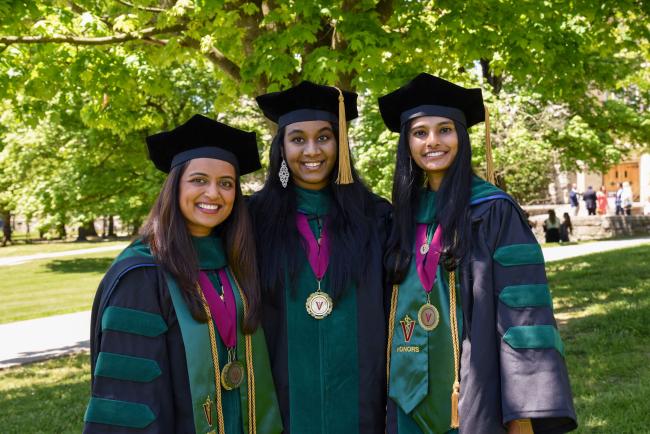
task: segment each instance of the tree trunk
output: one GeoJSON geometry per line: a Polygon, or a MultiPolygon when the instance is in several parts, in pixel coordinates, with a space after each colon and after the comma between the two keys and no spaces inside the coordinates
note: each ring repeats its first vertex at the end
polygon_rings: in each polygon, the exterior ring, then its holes
{"type": "Polygon", "coordinates": [[[104,216],[102,218],[102,239],[106,239],[107,237],[107,218],[108,217],[104,216]]]}
{"type": "Polygon", "coordinates": [[[57,230],[59,234],[60,238],[60,239],[65,240],[66,236],[67,236],[67,232],[65,227],[65,223],[61,223],[57,226],[57,230]]]}
{"type": "Polygon", "coordinates": [[[133,222],[132,231],[130,234],[132,236],[137,236],[139,233],[142,223],[143,222],[139,220],[133,222]]]}
{"type": "Polygon", "coordinates": [[[2,247],[6,246],[7,242],[13,244],[11,237],[12,232],[11,223],[11,214],[8,210],[2,213],[3,227],[2,247]]]}
{"type": "Polygon", "coordinates": [[[83,225],[79,226],[78,232],[78,236],[76,241],[86,241],[88,236],[93,236],[97,237],[97,233],[94,226],[94,219],[84,223],[83,225]]]}
{"type": "Polygon", "coordinates": [[[114,215],[113,217],[112,215],[108,217],[108,237],[111,238],[116,238],[114,223],[114,215]]]}

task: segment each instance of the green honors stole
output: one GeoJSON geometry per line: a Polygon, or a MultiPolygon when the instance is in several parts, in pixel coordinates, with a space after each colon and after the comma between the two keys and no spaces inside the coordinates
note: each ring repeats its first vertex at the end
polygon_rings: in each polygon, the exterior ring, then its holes
{"type": "MultiPolygon", "coordinates": [[[[454,353],[452,340],[449,292],[449,275],[438,264],[435,282],[429,296],[429,301],[437,310],[439,314],[438,324],[428,331],[424,328],[418,317],[419,311],[426,302],[426,294],[416,268],[415,249],[422,247],[415,244],[413,258],[410,263],[406,279],[394,290],[391,308],[390,336],[389,395],[398,405],[398,430],[400,434],[445,433],[451,430],[451,397],[454,380],[454,353]]],[[[416,219],[417,223],[428,223],[430,228],[427,241],[431,242],[435,227],[435,193],[426,191],[421,194],[420,205],[416,219]]],[[[462,336],[462,311],[460,303],[456,303],[456,314],[458,328],[458,336],[462,336]]],[[[456,281],[456,299],[459,300],[460,286],[456,281]]]]}
{"type": "MultiPolygon", "coordinates": [[[[237,359],[245,362],[246,370],[243,382],[239,388],[228,391],[220,389],[223,421],[219,421],[215,386],[221,382],[215,380],[211,339],[208,324],[199,322],[194,319],[182,296],[182,291],[173,277],[167,273],[165,277],[180,327],[184,343],[196,433],[236,434],[247,433],[279,433],[282,429],[278,405],[271,376],[265,341],[261,327],[252,335],[244,335],[241,330],[244,313],[244,305],[243,294],[230,271],[226,268],[229,281],[233,289],[237,313],[237,359]]],[[[220,239],[213,237],[193,238],[194,246],[197,252],[201,269],[214,269],[227,267],[227,262],[220,239]]],[[[217,333],[216,340],[219,367],[223,368],[228,359],[225,345],[217,333]]],[[[215,286],[220,286],[213,272],[208,276],[215,286]]]]}
{"type": "MultiPolygon", "coordinates": [[[[300,261],[300,267],[294,280],[288,278],[285,293],[287,332],[290,428],[291,432],[316,434],[357,433],[359,424],[358,406],[359,394],[359,379],[357,338],[357,307],[356,288],[350,286],[339,299],[334,300],[332,313],[321,319],[315,319],[306,311],[306,300],[317,288],[317,281],[304,252],[300,261]]],[[[327,191],[312,191],[296,188],[298,210],[307,216],[309,225],[316,238],[320,238],[320,229],[324,223],[330,199],[327,191]]],[[[321,291],[330,291],[328,270],[321,283],[321,291]]],[[[331,252],[331,254],[345,254],[348,252],[331,252]]]]}

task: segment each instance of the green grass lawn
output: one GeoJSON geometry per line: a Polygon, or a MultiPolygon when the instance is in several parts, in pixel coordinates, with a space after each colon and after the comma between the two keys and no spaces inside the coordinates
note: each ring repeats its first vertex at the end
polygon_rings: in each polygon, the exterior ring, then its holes
{"type": "Polygon", "coordinates": [[[59,314],[89,310],[98,284],[114,258],[119,254],[119,250],[108,252],[31,261],[23,264],[10,266],[0,266],[0,323],[4,323],[59,314]]]}
{"type": "MultiPolygon", "coordinates": [[[[554,298],[556,311],[566,349],[566,355],[580,427],[576,433],[637,433],[648,432],[647,400],[650,395],[650,269],[650,246],[642,246],[550,263],[547,267],[554,298]]],[[[3,433],[34,432],[80,432],[85,408],[89,395],[89,367],[87,355],[79,355],[46,362],[0,371],[0,425],[3,433]]],[[[80,264],[71,263],[67,267],[76,268],[80,264]]],[[[88,289],[89,297],[95,289],[88,289]]],[[[7,277],[0,276],[0,282],[7,277]]]]}
{"type": "Polygon", "coordinates": [[[100,241],[78,242],[71,241],[69,242],[59,242],[37,242],[29,244],[24,244],[8,245],[4,247],[0,247],[0,258],[38,254],[43,253],[57,252],[108,246],[118,246],[122,245],[126,246],[127,241],[100,241]]]}
{"type": "Polygon", "coordinates": [[[566,356],[573,389],[581,433],[635,433],[648,432],[648,407],[647,400],[650,395],[650,266],[650,246],[641,246],[597,254],[547,264],[550,283],[553,293],[556,313],[566,348],[566,356]]]}
{"type": "Polygon", "coordinates": [[[0,370],[0,431],[5,434],[40,433],[80,433],[83,428],[83,417],[90,393],[90,370],[89,355],[85,353],[34,364],[25,367],[0,370]]]}

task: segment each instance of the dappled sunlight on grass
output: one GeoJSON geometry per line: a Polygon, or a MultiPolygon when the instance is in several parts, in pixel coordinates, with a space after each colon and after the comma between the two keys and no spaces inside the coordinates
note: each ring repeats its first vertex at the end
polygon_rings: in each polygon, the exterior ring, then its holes
{"type": "Polygon", "coordinates": [[[0,425],[4,434],[35,432],[70,433],[80,433],[83,426],[83,416],[90,394],[89,355],[85,353],[72,356],[0,371],[0,425]]]}
{"type": "Polygon", "coordinates": [[[634,433],[647,431],[647,398],[650,394],[650,274],[650,245],[630,248],[547,264],[550,287],[553,293],[555,310],[566,349],[566,357],[573,388],[581,433],[634,433]]]}
{"type": "Polygon", "coordinates": [[[29,319],[58,314],[76,312],[90,309],[95,291],[102,277],[119,251],[111,251],[77,256],[39,260],[17,265],[0,267],[0,323],[4,323],[29,319]]]}

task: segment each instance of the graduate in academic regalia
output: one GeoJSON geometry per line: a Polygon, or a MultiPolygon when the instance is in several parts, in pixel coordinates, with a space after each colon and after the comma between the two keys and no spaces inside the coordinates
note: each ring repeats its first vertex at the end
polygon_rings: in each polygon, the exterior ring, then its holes
{"type": "MultiPolygon", "coordinates": [[[[564,347],[557,329],[541,251],[520,208],[509,195],[473,174],[468,128],[487,119],[480,89],[466,89],[428,74],[420,74],[404,86],[379,99],[380,112],[389,130],[400,133],[393,189],[394,220],[385,261],[390,278],[394,282],[389,327],[389,432],[403,434],[437,434],[453,432],[472,434],[528,433],[563,433],[576,429],[576,419],[564,356],[564,347]]],[[[488,143],[488,179],[491,175],[490,147],[488,143]]]]}
{"type": "Polygon", "coordinates": [[[346,131],[346,122],[357,117],[356,94],[306,81],[287,90],[259,96],[256,100],[265,115],[279,127],[271,146],[268,177],[262,190],[253,196],[250,203],[257,237],[263,304],[263,325],[268,344],[275,383],[286,433],[299,434],[384,433],[386,397],[385,387],[386,327],[389,290],[384,284],[382,262],[390,210],[388,202],[372,194],[363,184],[352,166],[346,131]]]}
{"type": "Polygon", "coordinates": [[[207,433],[224,434],[281,433],[282,427],[265,340],[260,324],[261,309],[254,240],[250,217],[240,189],[240,176],[260,169],[255,134],[239,130],[196,114],[179,128],[147,137],[150,157],[157,168],[168,174],[139,238],[119,255],[100,284],[92,309],[91,342],[92,395],[84,419],[86,433],[207,433]]]}

